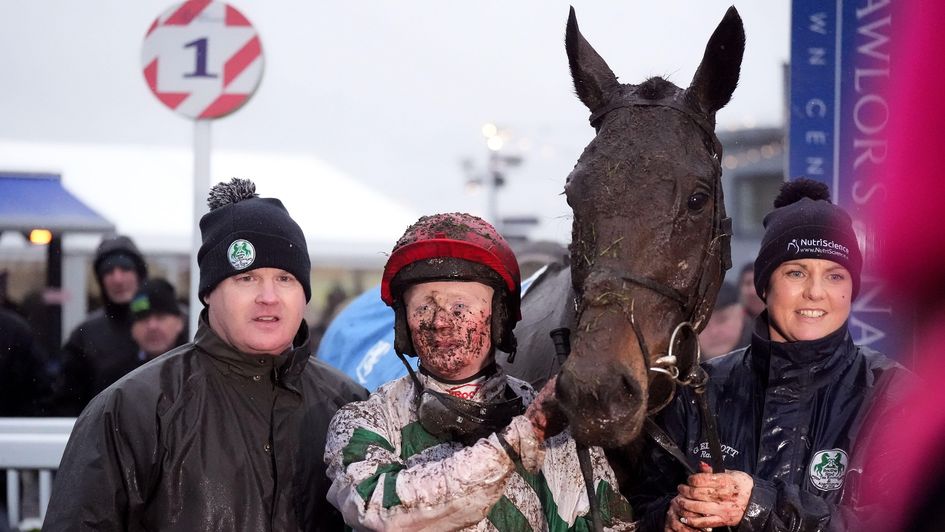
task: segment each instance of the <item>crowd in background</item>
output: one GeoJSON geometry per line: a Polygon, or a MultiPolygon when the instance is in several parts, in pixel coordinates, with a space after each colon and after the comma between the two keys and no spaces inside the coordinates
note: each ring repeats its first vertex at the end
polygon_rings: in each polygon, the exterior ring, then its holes
{"type": "MultiPolygon", "coordinates": [[[[48,330],[51,324],[39,292],[26,297],[18,304],[7,297],[5,273],[0,272],[0,417],[47,416],[76,417],[93,397],[124,375],[151,359],[187,342],[189,338],[186,295],[177,293],[173,285],[165,279],[149,277],[146,257],[140,252],[133,241],[124,235],[103,238],[92,260],[92,268],[100,293],[100,305],[69,333],[63,345],[50,345],[48,330]]],[[[313,344],[316,348],[329,323],[348,297],[343,288],[336,285],[327,296],[327,305],[311,326],[313,344]]]]}

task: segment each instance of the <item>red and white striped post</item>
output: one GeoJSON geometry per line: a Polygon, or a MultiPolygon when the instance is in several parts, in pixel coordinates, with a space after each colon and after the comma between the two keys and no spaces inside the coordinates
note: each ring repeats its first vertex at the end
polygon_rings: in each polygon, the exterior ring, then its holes
{"type": "Polygon", "coordinates": [[[190,332],[195,334],[201,305],[197,297],[199,274],[196,255],[200,245],[199,220],[207,210],[205,199],[210,186],[211,121],[236,111],[253,95],[261,80],[264,63],[260,38],[248,19],[235,8],[223,2],[208,0],[191,0],[169,8],[155,20],[147,31],[142,48],[142,66],[145,79],[152,92],[164,105],[194,121],[194,214],[190,293],[190,332]]]}

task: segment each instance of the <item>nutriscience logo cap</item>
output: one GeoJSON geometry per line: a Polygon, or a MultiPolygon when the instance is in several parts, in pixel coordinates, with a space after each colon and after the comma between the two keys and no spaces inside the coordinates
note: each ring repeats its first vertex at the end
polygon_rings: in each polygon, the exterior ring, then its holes
{"type": "Polygon", "coordinates": [[[796,255],[802,253],[830,255],[841,257],[847,259],[849,255],[849,248],[832,240],[824,239],[816,239],[794,238],[787,245],[786,252],[795,254],[796,255]]]}

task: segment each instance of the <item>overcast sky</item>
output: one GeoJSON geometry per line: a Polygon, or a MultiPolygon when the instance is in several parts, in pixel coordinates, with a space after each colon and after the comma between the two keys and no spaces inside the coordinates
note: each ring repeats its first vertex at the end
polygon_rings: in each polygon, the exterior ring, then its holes
{"type": "MultiPolygon", "coordinates": [[[[535,236],[567,241],[570,235],[569,210],[560,194],[565,178],[593,132],[587,122],[588,112],[574,96],[562,41],[569,3],[550,0],[457,2],[431,1],[349,2],[234,0],[231,4],[241,10],[261,33],[266,70],[256,95],[241,111],[213,123],[214,148],[303,154],[314,157],[420,213],[457,210],[484,213],[485,195],[466,192],[463,160],[482,171],[488,154],[480,128],[492,121],[508,131],[510,152],[523,156],[523,165],[510,170],[499,204],[502,215],[538,215],[543,222],[535,236]]],[[[147,0],[0,0],[0,139],[188,147],[192,141],[193,123],[162,106],[146,87],[141,71],[141,42],[151,22],[174,2],[147,0]]],[[[712,0],[575,2],[581,31],[623,81],[635,83],[653,75],[663,75],[681,86],[688,85],[709,37],[730,3],[712,0]]],[[[737,5],[746,26],[747,44],[741,80],[732,103],[718,114],[719,129],[782,124],[783,95],[782,64],[788,60],[790,2],[749,2],[737,5]]],[[[328,198],[334,191],[328,178],[317,189],[328,198]]]]}

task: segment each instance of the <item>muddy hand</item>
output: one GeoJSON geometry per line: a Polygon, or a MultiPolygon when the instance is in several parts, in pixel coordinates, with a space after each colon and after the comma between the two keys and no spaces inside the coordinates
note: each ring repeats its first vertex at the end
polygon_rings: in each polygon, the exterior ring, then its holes
{"type": "Polygon", "coordinates": [[[555,390],[557,375],[546,383],[525,412],[525,416],[531,421],[537,437],[542,441],[563,431],[567,424],[567,419],[560,407],[555,396],[555,390]]]}
{"type": "Polygon", "coordinates": [[[679,505],[680,495],[672,500],[667,512],[665,519],[664,532],[670,531],[679,532],[690,532],[702,530],[710,530],[712,529],[701,529],[690,526],[693,519],[705,516],[685,510],[679,505]]]}
{"type": "Polygon", "coordinates": [[[686,484],[678,487],[678,496],[674,500],[681,509],[705,516],[686,520],[691,526],[700,528],[738,525],[745,513],[753,486],[753,477],[741,471],[726,471],[722,473],[712,473],[711,467],[703,462],[700,466],[700,472],[690,476],[686,484]]]}

